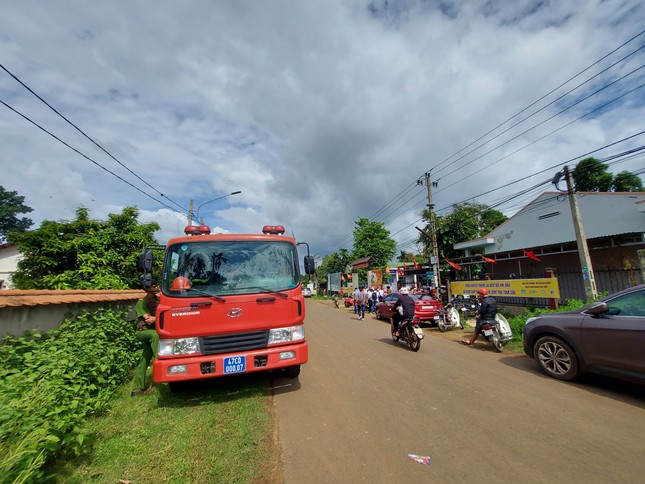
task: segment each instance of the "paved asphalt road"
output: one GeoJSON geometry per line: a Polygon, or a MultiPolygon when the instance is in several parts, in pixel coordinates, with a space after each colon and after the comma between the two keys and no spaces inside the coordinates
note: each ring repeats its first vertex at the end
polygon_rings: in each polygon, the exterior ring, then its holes
{"type": "Polygon", "coordinates": [[[328,302],[307,300],[306,332],[311,354],[298,380],[277,379],[274,386],[274,402],[286,484],[317,483],[420,483],[488,483],[505,482],[538,483],[645,483],[645,387],[597,378],[587,378],[581,383],[563,383],[541,375],[530,358],[509,353],[498,354],[483,341],[475,348],[467,348],[433,328],[425,328],[426,336],[417,354],[390,339],[388,325],[370,315],[360,322],[349,309],[333,309],[328,302]],[[409,459],[408,453],[431,457],[432,464],[424,465],[409,459]]]}

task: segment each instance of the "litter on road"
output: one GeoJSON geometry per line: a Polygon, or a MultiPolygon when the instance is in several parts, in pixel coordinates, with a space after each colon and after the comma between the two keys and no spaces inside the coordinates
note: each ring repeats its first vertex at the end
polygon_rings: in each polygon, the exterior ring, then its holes
{"type": "Polygon", "coordinates": [[[414,454],[408,454],[408,458],[417,462],[421,464],[423,464],[427,465],[431,464],[431,458],[428,456],[421,456],[414,454]]]}

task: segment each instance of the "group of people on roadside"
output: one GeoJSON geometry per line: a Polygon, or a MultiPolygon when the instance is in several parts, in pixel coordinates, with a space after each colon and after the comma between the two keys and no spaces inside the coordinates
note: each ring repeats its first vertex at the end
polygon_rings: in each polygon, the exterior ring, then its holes
{"type": "Polygon", "coordinates": [[[354,307],[354,314],[357,314],[359,320],[364,320],[365,312],[372,313],[375,311],[377,302],[382,301],[386,294],[385,289],[373,287],[358,287],[353,291],[354,307]]]}

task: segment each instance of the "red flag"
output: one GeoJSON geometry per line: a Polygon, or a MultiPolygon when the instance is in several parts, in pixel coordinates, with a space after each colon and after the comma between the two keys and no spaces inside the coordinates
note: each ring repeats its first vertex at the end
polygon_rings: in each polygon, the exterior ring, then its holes
{"type": "Polygon", "coordinates": [[[347,274],[347,278],[351,280],[352,278],[352,274],[347,274]]]}
{"type": "Polygon", "coordinates": [[[402,267],[397,267],[397,271],[399,276],[404,276],[405,274],[405,268],[404,266],[402,267]]]}
{"type": "Polygon", "coordinates": [[[390,273],[390,269],[389,266],[386,266],[386,273],[390,274],[388,273],[390,273]]]}
{"type": "Polygon", "coordinates": [[[341,281],[345,282],[344,281],[346,280],[344,275],[341,274],[341,281]]]}
{"type": "Polygon", "coordinates": [[[416,259],[413,259],[413,263],[415,267],[417,270],[421,270],[421,266],[417,263],[416,259]]]}
{"type": "Polygon", "coordinates": [[[457,270],[461,270],[461,266],[460,266],[457,264],[448,260],[449,259],[445,259],[446,261],[449,265],[457,270]]]}
{"type": "Polygon", "coordinates": [[[491,258],[485,257],[485,256],[481,254],[476,254],[478,255],[487,262],[492,263],[496,263],[496,260],[495,260],[491,258]]]}
{"type": "Polygon", "coordinates": [[[540,262],[542,260],[536,256],[534,252],[535,251],[528,251],[524,249],[522,249],[524,253],[529,259],[540,262]]]}

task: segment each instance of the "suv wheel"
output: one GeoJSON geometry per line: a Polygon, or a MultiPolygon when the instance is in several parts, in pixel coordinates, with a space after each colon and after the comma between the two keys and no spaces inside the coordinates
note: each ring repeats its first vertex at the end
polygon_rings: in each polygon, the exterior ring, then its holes
{"type": "Polygon", "coordinates": [[[552,336],[546,336],[538,340],[534,346],[534,356],[541,370],[547,375],[560,380],[569,381],[576,379],[579,375],[579,366],[577,358],[574,351],[569,345],[559,338],[552,336]]]}

